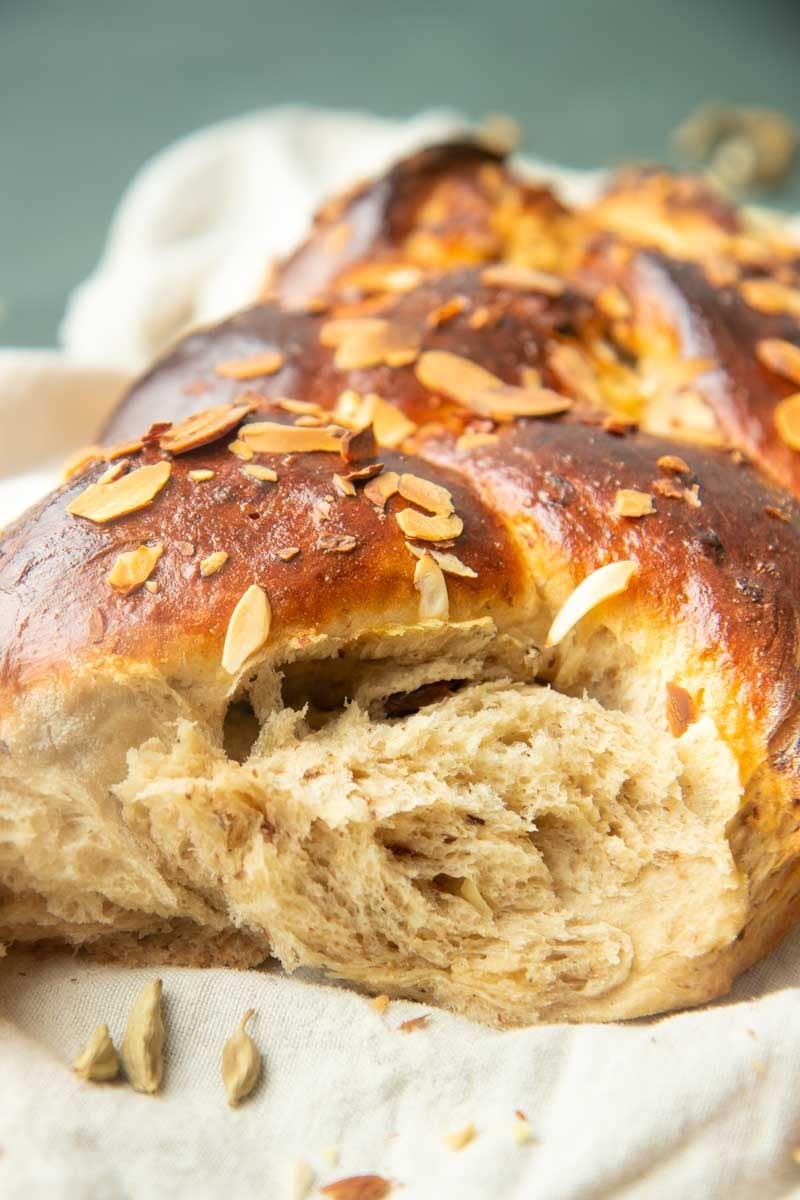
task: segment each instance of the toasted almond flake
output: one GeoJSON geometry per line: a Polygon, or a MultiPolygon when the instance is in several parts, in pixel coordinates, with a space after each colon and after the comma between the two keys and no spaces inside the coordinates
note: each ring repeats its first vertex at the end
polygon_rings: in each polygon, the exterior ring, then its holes
{"type": "Polygon", "coordinates": [[[338,474],[333,474],[333,485],[336,492],[343,497],[356,497],[356,488],[352,481],[338,474]]]}
{"type": "Polygon", "coordinates": [[[336,421],[349,428],[358,430],[366,428],[372,422],[372,410],[373,406],[372,397],[366,397],[352,389],[345,389],[337,398],[333,413],[336,421]]]}
{"type": "Polygon", "coordinates": [[[699,497],[699,484],[694,484],[690,487],[684,488],[683,497],[684,501],[691,507],[696,508],[702,507],[702,502],[699,497]]]}
{"type": "Polygon", "coordinates": [[[399,476],[398,487],[399,494],[409,501],[437,515],[446,515],[453,512],[453,504],[450,492],[445,488],[432,482],[410,473],[404,473],[399,476]]]}
{"type": "Polygon", "coordinates": [[[223,551],[216,551],[204,558],[200,563],[200,573],[202,577],[207,578],[217,573],[225,564],[229,558],[228,553],[223,551]]]}
{"type": "Polygon", "coordinates": [[[564,602],[553,620],[545,642],[546,647],[557,645],[576,624],[588,613],[606,600],[623,592],[628,586],[637,569],[637,564],[630,560],[619,560],[605,565],[592,572],[581,581],[564,602]]]}
{"type": "Polygon", "coordinates": [[[311,512],[312,520],[317,524],[330,520],[332,512],[332,496],[331,499],[325,498],[318,500],[312,505],[311,512]]]}
{"type": "Polygon", "coordinates": [[[122,458],[109,465],[105,472],[100,475],[95,482],[100,485],[110,483],[124,474],[128,467],[130,459],[122,458]]]}
{"type": "Polygon", "coordinates": [[[280,549],[277,553],[279,558],[283,561],[289,561],[301,553],[300,547],[293,546],[280,549]]]}
{"type": "Polygon", "coordinates": [[[419,608],[419,617],[421,621],[434,620],[447,621],[449,614],[449,603],[446,580],[440,567],[429,554],[424,554],[416,563],[414,575],[414,586],[420,595],[419,608]]]}
{"type": "Polygon", "coordinates": [[[243,441],[238,439],[228,445],[228,450],[242,461],[249,461],[253,459],[254,455],[254,451],[243,441]]]}
{"type": "Polygon", "coordinates": [[[474,1122],[470,1122],[460,1129],[444,1136],[444,1140],[447,1146],[454,1151],[459,1151],[463,1149],[476,1139],[477,1133],[474,1122]]]}
{"type": "Polygon", "coordinates": [[[71,515],[84,518],[98,524],[107,522],[145,507],[150,504],[165,485],[171,474],[171,463],[162,461],[155,464],[138,468],[109,483],[103,484],[97,483],[90,485],[67,506],[67,510],[71,515]]]}
{"type": "Polygon", "coordinates": [[[353,535],[343,534],[322,535],[318,540],[319,547],[326,553],[348,553],[355,549],[357,544],[357,540],[353,535]]]}
{"type": "Polygon", "coordinates": [[[477,572],[465,564],[453,554],[436,550],[437,549],[418,547],[407,541],[406,546],[410,553],[419,559],[428,552],[445,573],[466,578],[477,578],[477,572]]]}
{"type": "Polygon", "coordinates": [[[430,516],[424,515],[411,508],[406,508],[396,514],[397,523],[405,536],[411,539],[426,541],[446,541],[459,536],[463,530],[463,520],[456,514],[430,516]]]}
{"type": "Polygon", "coordinates": [[[163,552],[163,546],[159,544],[154,546],[141,545],[136,550],[119,554],[107,578],[107,582],[116,590],[125,595],[129,595],[144,584],[151,574],[163,552]]]}
{"type": "Polygon", "coordinates": [[[468,319],[468,323],[471,328],[475,330],[483,328],[488,324],[492,317],[491,310],[486,306],[479,306],[473,310],[468,319]]]}
{"type": "Polygon", "coordinates": [[[192,557],[195,552],[195,545],[188,541],[180,540],[175,543],[176,547],[181,555],[188,558],[192,557]]]}
{"type": "Polygon", "coordinates": [[[394,292],[406,292],[412,290],[420,284],[424,277],[423,271],[413,263],[397,262],[374,262],[356,265],[347,269],[337,280],[337,287],[339,291],[354,289],[367,293],[394,292]]]}
{"type": "Polygon", "coordinates": [[[532,1128],[524,1116],[517,1115],[512,1126],[512,1136],[515,1142],[520,1146],[532,1143],[535,1139],[532,1128]]]}
{"type": "Polygon", "coordinates": [[[481,282],[485,285],[491,287],[506,288],[512,290],[545,294],[551,296],[559,296],[565,292],[565,283],[561,278],[546,272],[514,263],[498,263],[485,267],[481,273],[481,282]]]}
{"type": "Polygon", "coordinates": [[[278,351],[268,351],[240,359],[228,360],[216,365],[215,370],[216,374],[223,377],[242,381],[276,373],[284,364],[284,356],[278,351]]]}
{"type": "Polygon", "coordinates": [[[509,420],[519,416],[545,416],[563,412],[571,406],[571,399],[545,388],[525,388],[506,384],[492,373],[463,357],[446,351],[427,351],[420,356],[416,366],[416,374],[421,383],[431,391],[440,393],[483,416],[498,420],[509,420]]]}
{"type": "Polygon", "coordinates": [[[739,285],[739,291],[749,305],[759,311],[771,314],[784,313],[800,319],[800,289],[787,286],[773,279],[763,278],[743,280],[739,285]]]}
{"type": "Polygon", "coordinates": [[[231,614],[226,634],[221,660],[223,669],[230,675],[236,674],[250,657],[263,647],[269,636],[271,621],[271,610],[267,594],[260,586],[253,584],[243,594],[231,614]]]}
{"type": "Polygon", "coordinates": [[[294,423],[296,427],[313,428],[318,428],[327,424],[328,419],[312,415],[302,415],[297,417],[294,423]]]}
{"type": "Polygon", "coordinates": [[[480,432],[468,432],[461,435],[457,440],[456,445],[457,449],[464,451],[485,446],[494,445],[499,442],[499,435],[494,433],[480,432]]]}
{"type": "Polygon", "coordinates": [[[474,881],[469,878],[464,878],[460,887],[460,895],[465,900],[483,917],[493,919],[494,913],[491,907],[481,893],[474,881]]]}
{"type": "Polygon", "coordinates": [[[320,1189],[321,1195],[329,1197],[333,1200],[385,1200],[390,1194],[393,1189],[392,1182],[378,1175],[360,1175],[347,1177],[330,1183],[320,1189]]]}
{"type": "Polygon", "coordinates": [[[369,1002],[371,1008],[381,1015],[385,1013],[389,1006],[390,1002],[390,997],[384,994],[380,994],[372,998],[369,1002]]]}
{"type": "Polygon", "coordinates": [[[384,473],[369,481],[364,488],[364,496],[374,505],[382,511],[389,499],[398,492],[399,476],[395,471],[385,471],[384,473]]]}
{"type": "Polygon", "coordinates": [[[152,594],[156,594],[159,590],[159,585],[157,581],[147,580],[144,585],[145,589],[152,594]]]}
{"type": "Polygon", "coordinates": [[[663,478],[654,480],[651,486],[653,491],[662,496],[673,499],[683,499],[684,495],[684,488],[673,479],[666,479],[663,478]]]}
{"type": "Polygon", "coordinates": [[[661,471],[674,474],[682,474],[689,473],[691,469],[688,464],[682,457],[674,455],[661,455],[657,461],[657,465],[661,471]]]}
{"type": "Polygon", "coordinates": [[[611,284],[601,289],[595,298],[596,307],[606,316],[614,320],[624,320],[630,317],[632,313],[632,307],[628,298],[618,286],[611,284]]]}
{"type": "Polygon", "coordinates": [[[426,1028],[430,1020],[430,1014],[425,1014],[418,1017],[409,1019],[401,1023],[398,1027],[398,1031],[405,1034],[417,1031],[417,1030],[426,1028]]]}
{"type": "Polygon", "coordinates": [[[340,452],[340,440],[337,427],[329,426],[322,428],[306,428],[270,422],[254,422],[241,429],[241,435],[250,449],[258,453],[280,454],[308,452],[340,452]]]}
{"type": "MultiPolygon", "coordinates": [[[[127,442],[121,443],[112,448],[105,451],[105,458],[110,462],[139,452],[144,447],[144,441],[140,439],[136,439],[127,442]]],[[[168,422],[165,427],[169,426],[168,422]]]]}
{"type": "Polygon", "coordinates": [[[334,365],[340,370],[364,369],[381,365],[397,367],[413,362],[419,354],[420,336],[416,328],[376,317],[337,318],[324,323],[320,331],[320,340],[323,346],[335,347],[334,365]]]}
{"type": "Polygon", "coordinates": [[[104,448],[97,445],[91,445],[80,449],[68,457],[61,469],[61,477],[63,481],[67,481],[79,474],[90,464],[105,459],[106,455],[104,448]]]}
{"type": "Polygon", "coordinates": [[[174,455],[179,455],[216,441],[236,428],[255,405],[254,400],[243,400],[242,402],[219,405],[202,411],[173,426],[159,438],[161,449],[174,455]]]}
{"type": "Polygon", "coordinates": [[[618,489],[615,495],[614,508],[615,515],[627,518],[639,518],[655,511],[651,494],[633,489],[618,489]]]}
{"type": "Polygon", "coordinates": [[[426,323],[429,328],[437,328],[462,313],[467,308],[467,301],[464,296],[456,295],[436,307],[427,314],[426,323]]]}
{"type": "Polygon", "coordinates": [[[681,686],[673,682],[668,682],[666,686],[666,716],[669,729],[673,736],[680,737],[696,719],[695,707],[691,695],[681,686]]]}
{"type": "Polygon", "coordinates": [[[384,463],[375,463],[367,464],[363,467],[354,469],[342,475],[342,478],[355,483],[368,481],[378,475],[384,470],[384,463]]]}
{"type": "Polygon", "coordinates": [[[310,1194],[315,1180],[315,1173],[308,1163],[301,1159],[297,1159],[291,1164],[290,1183],[290,1200],[306,1200],[310,1194]]]}
{"type": "Polygon", "coordinates": [[[307,401],[286,397],[282,397],[273,401],[274,405],[284,411],[298,415],[307,415],[319,417],[324,417],[327,415],[325,409],[316,402],[311,401],[307,401]]]}
{"type": "Polygon", "coordinates": [[[274,469],[256,464],[247,464],[242,469],[243,473],[262,482],[276,482],[278,478],[277,473],[274,469]]]}
{"type": "Polygon", "coordinates": [[[417,431],[417,425],[405,415],[402,411],[379,396],[374,394],[370,394],[364,399],[371,406],[370,417],[376,441],[380,447],[395,448],[417,431]]]}
{"type": "Polygon", "coordinates": [[[764,507],[764,514],[772,518],[779,520],[785,523],[789,523],[791,519],[790,514],[779,507],[769,505],[764,507]]]}
{"type": "Polygon", "coordinates": [[[800,385],[800,346],[785,340],[777,338],[765,338],[756,343],[756,355],[760,362],[769,369],[785,378],[793,383],[800,385]]]}
{"type": "Polygon", "coordinates": [[[201,468],[188,471],[188,478],[194,482],[204,482],[214,478],[215,473],[212,469],[201,468]]]}

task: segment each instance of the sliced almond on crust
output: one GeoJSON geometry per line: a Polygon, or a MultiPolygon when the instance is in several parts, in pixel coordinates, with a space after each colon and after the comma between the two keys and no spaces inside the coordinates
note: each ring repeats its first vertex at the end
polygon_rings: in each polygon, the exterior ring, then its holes
{"type": "Polygon", "coordinates": [[[228,445],[228,450],[241,460],[246,461],[252,460],[254,456],[254,452],[243,440],[237,439],[228,445]]]}
{"type": "Polygon", "coordinates": [[[430,554],[425,553],[417,562],[414,574],[414,586],[420,594],[419,609],[419,620],[436,620],[447,621],[449,614],[449,602],[446,582],[443,572],[430,554]]]}
{"type": "Polygon", "coordinates": [[[105,484],[96,483],[89,486],[66,507],[71,515],[85,518],[99,525],[145,507],[150,504],[169,479],[172,465],[164,460],[156,464],[140,467],[117,479],[105,484]]]}
{"type": "Polygon", "coordinates": [[[350,480],[338,474],[333,474],[333,486],[335,491],[342,497],[356,497],[356,489],[354,483],[350,480]]]}
{"type": "Polygon", "coordinates": [[[275,422],[254,422],[242,428],[240,437],[251,450],[259,453],[280,454],[303,452],[340,452],[340,441],[339,430],[335,425],[321,428],[308,428],[282,424],[275,422]]]}
{"type": "Polygon", "coordinates": [[[154,546],[141,545],[136,550],[119,554],[106,580],[116,590],[127,596],[143,585],[149,577],[163,553],[163,546],[159,544],[154,546]]]}
{"type": "Polygon", "coordinates": [[[191,470],[187,473],[189,479],[195,482],[203,482],[208,481],[213,478],[215,474],[214,470],[203,468],[191,470]]]}
{"type": "Polygon", "coordinates": [[[465,296],[457,295],[439,305],[428,313],[426,317],[426,325],[430,328],[437,328],[464,312],[469,304],[465,296]]]}
{"type": "Polygon", "coordinates": [[[448,489],[410,473],[404,473],[399,476],[398,490],[401,496],[413,503],[437,515],[446,515],[453,512],[453,501],[448,489]]]}
{"type": "Polygon", "coordinates": [[[615,495],[614,508],[615,515],[628,518],[637,518],[651,514],[655,511],[652,495],[633,489],[618,489],[615,495]]]}
{"type": "Polygon", "coordinates": [[[207,578],[217,573],[225,564],[229,558],[228,553],[224,551],[216,551],[209,555],[200,562],[200,573],[202,577],[207,578]]]}
{"type": "Polygon", "coordinates": [[[277,472],[271,468],[256,464],[248,464],[242,468],[242,472],[262,482],[276,482],[278,478],[277,472]]]}
{"type": "Polygon", "coordinates": [[[94,462],[106,459],[106,453],[103,447],[96,445],[90,445],[80,449],[68,457],[61,467],[61,479],[66,482],[81,473],[85,467],[94,462]]]}
{"type": "Polygon", "coordinates": [[[364,488],[364,496],[379,509],[383,510],[388,500],[398,492],[399,476],[395,471],[386,471],[367,483],[364,488]]]}
{"type": "Polygon", "coordinates": [[[774,422],[780,437],[784,444],[794,450],[800,450],[800,392],[789,395],[776,406],[774,413],[774,422]]]}
{"type": "Polygon", "coordinates": [[[558,611],[550,627],[545,643],[548,648],[560,643],[567,634],[586,614],[606,600],[621,593],[627,588],[632,577],[637,569],[637,564],[630,560],[619,560],[605,565],[590,573],[572,592],[558,611]]]}
{"type": "Polygon", "coordinates": [[[482,416],[498,420],[510,420],[515,417],[552,415],[566,411],[571,405],[571,400],[547,388],[521,387],[506,384],[493,374],[466,358],[446,351],[427,351],[421,355],[416,366],[416,374],[421,383],[431,391],[440,393],[482,416]]]}
{"type": "Polygon", "coordinates": [[[760,362],[769,369],[796,384],[800,385],[800,346],[785,340],[776,338],[766,338],[758,341],[756,345],[756,354],[760,362]]]}
{"type": "Polygon", "coordinates": [[[477,571],[463,563],[458,557],[450,553],[439,551],[433,548],[426,548],[418,547],[407,541],[405,546],[413,556],[419,559],[428,553],[445,573],[464,578],[477,578],[477,571]]]}
{"type": "Polygon", "coordinates": [[[301,552],[300,547],[293,546],[283,548],[277,551],[278,556],[282,561],[287,562],[294,558],[301,552]]]}
{"type": "Polygon", "coordinates": [[[294,414],[301,415],[323,417],[328,416],[324,408],[316,402],[300,400],[288,397],[282,397],[273,402],[275,406],[283,410],[294,414]]]}
{"type": "Polygon", "coordinates": [[[759,311],[770,314],[786,314],[800,319],[800,289],[791,287],[769,278],[744,279],[739,285],[739,291],[749,305],[759,311]]]}
{"type": "Polygon", "coordinates": [[[285,360],[283,355],[277,351],[267,351],[262,353],[243,358],[226,361],[216,365],[215,370],[216,374],[222,377],[239,380],[249,380],[263,376],[272,375],[282,368],[285,360]]]}
{"type": "Polygon", "coordinates": [[[399,409],[376,394],[369,394],[365,399],[371,406],[370,412],[372,425],[376,441],[381,446],[387,448],[395,448],[417,431],[418,426],[399,409]]]}
{"type": "Polygon", "coordinates": [[[174,455],[179,455],[217,440],[233,430],[255,406],[253,402],[247,401],[241,403],[220,405],[195,414],[173,426],[159,438],[159,442],[162,449],[174,455]]]}
{"type": "Polygon", "coordinates": [[[444,541],[459,537],[463,530],[463,522],[459,516],[455,514],[429,516],[422,514],[411,508],[406,508],[396,514],[396,520],[401,530],[407,538],[425,541],[444,541]]]}
{"type": "Polygon", "coordinates": [[[245,591],[235,607],[229,621],[222,654],[222,667],[229,675],[235,675],[249,658],[264,646],[269,636],[271,621],[271,608],[265,591],[260,586],[253,584],[245,591]]]}
{"type": "Polygon", "coordinates": [[[661,471],[673,474],[684,474],[689,473],[691,469],[688,463],[682,457],[670,454],[660,456],[657,461],[657,465],[661,471]]]}
{"type": "Polygon", "coordinates": [[[419,354],[420,336],[416,328],[376,317],[337,318],[324,323],[320,332],[320,341],[325,346],[336,348],[334,363],[339,370],[364,369],[381,365],[397,367],[413,362],[419,354]]]}
{"type": "Polygon", "coordinates": [[[666,715],[668,727],[673,736],[680,737],[696,719],[695,707],[691,695],[681,686],[673,682],[668,682],[666,686],[666,715]]]}
{"type": "Polygon", "coordinates": [[[392,292],[397,293],[411,291],[421,283],[424,277],[423,271],[414,263],[398,262],[374,262],[356,265],[347,269],[336,281],[337,290],[357,289],[366,293],[392,292]]]}
{"type": "Polygon", "coordinates": [[[481,273],[481,281],[485,286],[504,288],[517,291],[541,293],[551,296],[561,296],[565,290],[565,283],[561,278],[546,272],[514,263],[498,263],[486,267],[481,273]]]}
{"type": "Polygon", "coordinates": [[[457,440],[456,445],[457,449],[464,451],[485,446],[494,445],[498,443],[499,439],[499,435],[495,433],[485,432],[468,432],[461,435],[457,440]]]}

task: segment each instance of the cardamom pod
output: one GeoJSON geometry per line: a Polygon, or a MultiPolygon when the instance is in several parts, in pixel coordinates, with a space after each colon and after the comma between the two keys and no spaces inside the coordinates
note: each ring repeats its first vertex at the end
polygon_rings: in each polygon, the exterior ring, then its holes
{"type": "Polygon", "coordinates": [[[103,1082],[115,1079],[119,1071],[120,1063],[106,1024],[101,1024],[95,1029],[86,1045],[77,1056],[72,1065],[73,1071],[82,1078],[94,1082],[103,1082]]]}
{"type": "Polygon", "coordinates": [[[156,979],[145,986],[136,998],[130,1012],[121,1049],[122,1061],[129,1081],[136,1091],[152,1094],[157,1092],[160,1086],[163,1072],[164,1027],[161,1012],[162,980],[156,979]]]}
{"type": "Polygon", "coordinates": [[[254,1009],[249,1009],[245,1014],[236,1031],[225,1044],[222,1055],[221,1072],[230,1105],[235,1106],[250,1094],[258,1081],[261,1069],[261,1056],[254,1042],[245,1031],[245,1027],[254,1014],[254,1009]]]}

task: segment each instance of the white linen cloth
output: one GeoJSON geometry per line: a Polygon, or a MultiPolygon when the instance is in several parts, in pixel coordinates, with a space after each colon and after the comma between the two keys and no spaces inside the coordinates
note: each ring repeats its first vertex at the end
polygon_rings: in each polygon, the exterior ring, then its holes
{"type": "MultiPolygon", "coordinates": [[[[16,950],[0,963],[0,1196],[5,1200],[110,1200],[292,1198],[292,1161],[308,1161],[319,1185],[353,1174],[376,1173],[394,1180],[407,1200],[643,1200],[776,1200],[800,1191],[800,1167],[791,1154],[800,1144],[800,930],[737,984],[728,1000],[702,1010],[619,1026],[546,1027],[500,1034],[437,1011],[396,1002],[382,1018],[354,991],[285,976],[275,967],[256,972],[163,969],[168,1041],[164,1092],[155,1098],[138,1095],[125,1084],[91,1085],[76,1079],[67,1066],[97,1023],[106,1022],[118,1045],[131,1001],[153,972],[87,963],[65,953],[44,960],[16,950]],[[249,1006],[257,1011],[250,1031],[264,1053],[264,1079],[256,1094],[237,1111],[227,1107],[219,1074],[221,1047],[249,1006]],[[478,1137],[459,1153],[447,1147],[443,1136],[474,1121],[478,1137]],[[517,1108],[525,1113],[537,1140],[520,1147],[511,1134],[517,1108]],[[430,1011],[428,1027],[402,1034],[400,1021],[430,1011]]],[[[65,351],[0,351],[0,526],[50,484],[58,461],[91,437],[129,375],[191,323],[221,315],[249,298],[269,257],[301,234],[318,199],[411,148],[464,125],[452,114],[432,113],[401,124],[358,116],[292,109],[263,113],[195,135],[162,154],[135,179],[115,218],[103,262],[69,305],[63,328],[65,351]]],[[[592,189],[593,178],[554,173],[569,189],[592,189]]]]}

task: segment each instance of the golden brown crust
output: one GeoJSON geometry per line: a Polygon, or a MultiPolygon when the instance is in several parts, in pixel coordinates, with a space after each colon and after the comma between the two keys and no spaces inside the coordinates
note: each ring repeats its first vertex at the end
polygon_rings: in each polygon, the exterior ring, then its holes
{"type": "MultiPolygon", "coordinates": [[[[230,653],[231,675],[219,680],[232,613],[248,594],[256,607],[240,614],[245,647],[261,648],[267,634],[279,664],[320,634],[346,641],[427,619],[456,622],[491,616],[500,632],[524,630],[523,648],[545,646],[549,620],[571,585],[606,563],[636,564],[623,601],[608,621],[623,650],[644,644],[650,678],[665,706],[671,689],[685,699],[680,733],[709,716],[735,761],[745,796],[726,820],[726,844],[749,891],[742,921],[688,999],[714,994],[786,928],[795,905],[797,784],[800,760],[800,467],[774,426],[774,407],[798,385],[758,348],[765,339],[800,347],[800,304],[794,298],[797,253],[771,234],[756,236],[741,217],[701,187],[655,174],[624,178],[586,213],[570,213],[547,193],[515,180],[495,157],[473,145],[428,151],[324,210],[310,239],[276,274],[277,297],[186,339],[134,386],[103,434],[108,450],[8,530],[0,546],[0,709],[11,710],[23,690],[81,663],[115,659],[123,676],[152,667],[169,682],[190,658],[194,677],[214,677],[224,706],[247,654],[230,653]],[[130,508],[109,506],[107,486],[123,488],[130,508]],[[134,504],[130,479],[148,480],[134,504]],[[672,639],[662,661],[653,644],[672,639]],[[214,411],[176,429],[200,409],[214,411]]],[[[547,650],[538,660],[541,679],[559,685],[560,653],[547,650]]],[[[634,1001],[622,1014],[678,1002],[677,992],[634,1001]]],[[[409,692],[439,698],[443,680],[420,676],[409,692]]]]}

